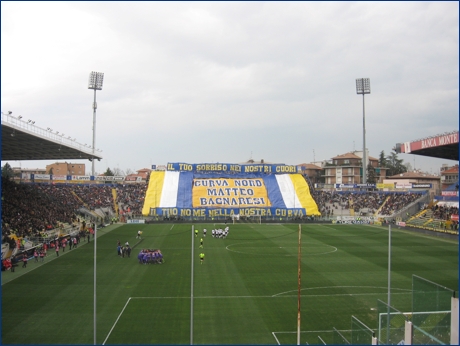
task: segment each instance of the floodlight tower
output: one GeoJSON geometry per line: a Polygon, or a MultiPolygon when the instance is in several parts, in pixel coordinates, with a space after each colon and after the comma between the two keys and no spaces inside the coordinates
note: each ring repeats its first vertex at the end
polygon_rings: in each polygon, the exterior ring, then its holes
{"type": "MultiPolygon", "coordinates": [[[[92,71],[89,76],[88,89],[94,89],[93,115],[93,131],[92,150],[93,154],[92,163],[92,176],[96,175],[95,174],[95,149],[96,127],[96,111],[97,107],[96,96],[96,90],[102,90],[103,83],[104,73],[92,71]]],[[[95,346],[96,344],[96,336],[97,332],[96,323],[96,308],[97,304],[96,287],[96,270],[97,248],[97,226],[94,222],[94,263],[93,294],[93,317],[94,333],[93,337],[95,346]]]]}
{"type": "Polygon", "coordinates": [[[93,154],[92,165],[92,176],[96,175],[95,174],[95,161],[94,157],[95,153],[96,129],[96,111],[97,107],[96,96],[96,90],[102,90],[104,75],[104,73],[91,71],[90,76],[89,75],[88,89],[93,89],[94,91],[93,114],[93,129],[92,150],[93,154]]]}
{"type": "Polygon", "coordinates": [[[358,78],[360,79],[356,79],[356,88],[357,94],[362,94],[363,96],[363,160],[362,158],[363,166],[363,179],[362,183],[365,184],[367,183],[367,166],[366,143],[366,138],[365,115],[365,108],[364,95],[366,94],[370,94],[370,79],[368,78],[358,78]]]}

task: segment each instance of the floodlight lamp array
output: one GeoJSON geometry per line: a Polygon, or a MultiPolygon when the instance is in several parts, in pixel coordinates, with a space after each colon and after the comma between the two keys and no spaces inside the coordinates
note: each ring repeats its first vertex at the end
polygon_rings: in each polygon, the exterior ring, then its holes
{"type": "Polygon", "coordinates": [[[90,76],[89,75],[88,89],[101,90],[102,90],[104,75],[104,73],[91,71],[90,76]]]}
{"type": "Polygon", "coordinates": [[[368,78],[358,78],[360,79],[356,79],[356,88],[357,94],[370,94],[370,79],[368,78]]]}

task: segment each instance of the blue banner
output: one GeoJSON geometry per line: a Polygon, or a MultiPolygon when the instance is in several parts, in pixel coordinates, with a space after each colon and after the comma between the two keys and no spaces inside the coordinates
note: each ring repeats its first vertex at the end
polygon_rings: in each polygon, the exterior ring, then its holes
{"type": "Polygon", "coordinates": [[[188,163],[167,163],[167,171],[187,172],[202,173],[208,172],[219,173],[231,173],[229,174],[241,173],[246,174],[250,173],[295,174],[302,173],[301,166],[278,164],[245,164],[215,163],[187,164],[188,163]]]}
{"type": "Polygon", "coordinates": [[[306,210],[303,208],[293,208],[289,209],[279,208],[254,208],[249,208],[151,208],[150,211],[149,216],[178,217],[231,217],[238,214],[241,217],[259,216],[266,217],[300,217],[307,216],[306,210]]]}

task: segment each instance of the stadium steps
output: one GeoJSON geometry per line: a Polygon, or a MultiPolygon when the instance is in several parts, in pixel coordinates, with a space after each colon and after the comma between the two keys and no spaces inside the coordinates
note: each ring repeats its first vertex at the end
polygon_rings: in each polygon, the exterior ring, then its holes
{"type": "Polygon", "coordinates": [[[112,194],[114,206],[115,213],[118,217],[119,213],[118,204],[116,203],[117,199],[117,193],[115,188],[112,188],[112,194]]]}
{"type": "Polygon", "coordinates": [[[433,212],[430,208],[429,210],[426,210],[425,217],[430,217],[430,219],[433,215],[433,212]]]}
{"type": "Polygon", "coordinates": [[[386,203],[389,199],[390,197],[388,196],[382,204],[377,210],[374,214],[374,215],[378,216],[376,215],[380,215],[380,212],[386,203]]]}
{"type": "Polygon", "coordinates": [[[427,212],[427,210],[425,209],[416,214],[410,217],[406,222],[406,223],[410,223],[413,220],[424,216],[427,212]]]}
{"type": "Polygon", "coordinates": [[[76,191],[71,191],[72,194],[84,205],[86,209],[90,210],[90,207],[74,192],[76,191]]]}
{"type": "Polygon", "coordinates": [[[351,216],[355,216],[354,206],[353,199],[349,199],[348,202],[350,213],[351,216]]]}
{"type": "Polygon", "coordinates": [[[406,222],[407,226],[435,231],[440,232],[454,234],[458,234],[458,231],[450,229],[450,225],[448,222],[447,229],[441,226],[441,222],[446,221],[438,219],[433,217],[433,211],[430,209],[426,209],[417,214],[421,216],[411,219],[406,222]]]}
{"type": "MultiPolygon", "coordinates": [[[[436,221],[435,219],[431,218],[424,218],[422,219],[426,220],[423,225],[423,226],[428,227],[430,227],[427,225],[434,225],[436,221]]],[[[439,224],[439,220],[437,223],[439,224]]]]}
{"type": "Polygon", "coordinates": [[[12,249],[10,249],[9,243],[3,243],[2,246],[2,258],[7,258],[11,255],[12,249]]]}
{"type": "Polygon", "coordinates": [[[436,219],[434,218],[424,225],[427,227],[435,228],[441,230],[450,230],[450,227],[452,223],[450,220],[446,220],[436,219]]]}
{"type": "Polygon", "coordinates": [[[441,221],[436,219],[430,219],[422,226],[435,229],[441,229],[441,221]]]}
{"type": "Polygon", "coordinates": [[[329,208],[329,210],[333,211],[333,215],[332,213],[331,216],[347,216],[351,215],[350,212],[351,214],[350,208],[342,208],[339,203],[339,205],[336,205],[337,202],[329,203],[330,202],[325,202],[324,206],[329,208]]]}
{"type": "Polygon", "coordinates": [[[458,235],[459,234],[458,230],[453,230],[448,227],[447,229],[441,228],[440,224],[441,224],[442,220],[436,219],[421,218],[419,219],[414,220],[410,223],[405,224],[411,227],[429,230],[433,231],[458,235]]]}
{"type": "Polygon", "coordinates": [[[418,217],[420,218],[416,218],[405,223],[408,225],[418,227],[423,227],[433,219],[426,217],[418,217]]]}
{"type": "Polygon", "coordinates": [[[439,202],[437,201],[432,201],[428,204],[427,209],[430,209],[430,211],[433,207],[434,206],[439,202]]]}

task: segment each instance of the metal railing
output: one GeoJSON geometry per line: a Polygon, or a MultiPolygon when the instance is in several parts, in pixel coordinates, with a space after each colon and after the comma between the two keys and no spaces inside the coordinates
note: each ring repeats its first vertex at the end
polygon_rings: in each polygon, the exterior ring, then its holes
{"type": "MultiPolygon", "coordinates": [[[[56,143],[77,149],[84,152],[88,154],[94,154],[91,148],[80,143],[70,136],[65,136],[62,132],[60,135],[58,131],[54,132],[53,133],[53,129],[49,128],[45,129],[33,124],[36,122],[29,119],[28,121],[22,120],[23,117],[1,112],[1,119],[2,125],[8,126],[12,129],[27,133],[44,139],[52,141],[56,143]]],[[[98,149],[95,151],[100,152],[98,149]]]]}

